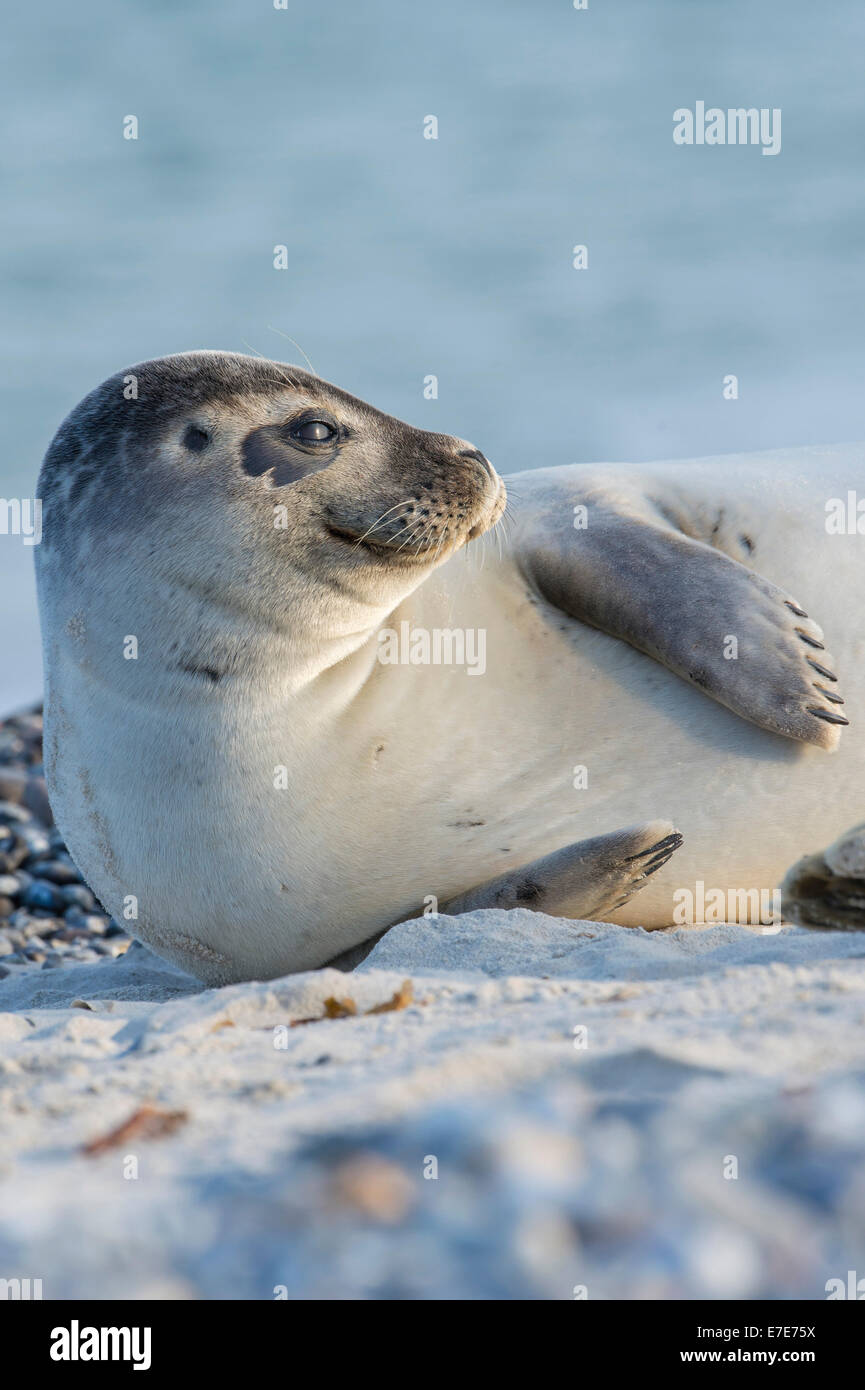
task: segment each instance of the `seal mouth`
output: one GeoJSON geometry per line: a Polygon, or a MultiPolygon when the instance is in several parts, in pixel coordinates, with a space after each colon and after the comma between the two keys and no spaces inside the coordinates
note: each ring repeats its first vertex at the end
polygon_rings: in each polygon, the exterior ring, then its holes
{"type": "Polygon", "coordinates": [[[508,499],[506,486],[503,479],[495,474],[498,485],[497,493],[488,515],[476,523],[470,530],[466,538],[466,543],[476,539],[495,527],[501,519],[505,511],[508,499]]]}
{"type": "Polygon", "coordinates": [[[328,534],[355,550],[362,550],[377,558],[403,562],[422,559],[427,550],[420,552],[404,549],[393,543],[375,541],[364,536],[362,532],[356,533],[344,527],[328,523],[327,528],[328,534]]]}
{"type": "Polygon", "coordinates": [[[325,523],[326,533],[355,552],[363,551],[372,558],[389,564],[416,565],[427,563],[431,557],[443,560],[460,548],[479,537],[496,525],[504,513],[507,501],[507,491],[503,480],[493,474],[497,485],[494,498],[487,502],[482,515],[467,528],[462,512],[455,518],[452,514],[441,528],[436,530],[430,538],[417,545],[417,531],[413,535],[414,518],[400,529],[383,538],[372,536],[370,528],[362,529],[352,521],[328,518],[325,523]]]}

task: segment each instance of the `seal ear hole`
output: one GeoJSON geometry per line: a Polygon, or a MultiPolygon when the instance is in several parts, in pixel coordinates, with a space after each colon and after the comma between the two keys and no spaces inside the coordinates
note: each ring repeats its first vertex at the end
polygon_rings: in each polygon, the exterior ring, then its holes
{"type": "Polygon", "coordinates": [[[208,431],[201,427],[194,424],[190,424],[184,433],[182,442],[185,447],[192,452],[198,453],[202,451],[210,442],[211,437],[208,431]]]}

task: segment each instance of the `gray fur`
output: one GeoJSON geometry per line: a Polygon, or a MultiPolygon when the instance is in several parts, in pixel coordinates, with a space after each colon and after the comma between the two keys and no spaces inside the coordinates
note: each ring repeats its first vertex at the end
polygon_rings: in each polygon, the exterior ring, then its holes
{"type": "Polygon", "coordinates": [[[781,886],[782,912],[786,919],[805,927],[841,930],[865,930],[865,824],[861,824],[846,832],[821,853],[803,857],[791,868],[781,886]]]}
{"type": "Polygon", "coordinates": [[[828,665],[820,628],[789,595],[735,558],[683,531],[670,511],[639,492],[628,494],[615,485],[602,484],[574,492],[570,507],[555,495],[546,509],[538,509],[520,539],[525,572],[544,598],[575,618],[630,643],[743,718],[777,734],[825,748],[835,747],[838,728],[850,722],[837,708],[845,702],[834,687],[837,677],[828,665]],[[587,507],[586,529],[573,528],[573,504],[587,507]],[[738,644],[735,657],[724,654],[731,636],[738,644]]]}

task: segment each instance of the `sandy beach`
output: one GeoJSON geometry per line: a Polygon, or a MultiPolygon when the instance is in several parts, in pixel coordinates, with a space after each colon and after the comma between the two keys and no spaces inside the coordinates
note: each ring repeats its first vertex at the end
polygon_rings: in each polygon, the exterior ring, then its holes
{"type": "Polygon", "coordinates": [[[392,927],[354,972],[324,969],[213,990],[160,959],[106,915],[82,882],[50,817],[41,767],[41,712],[36,708],[0,724],[0,934],[0,1275],[47,1299],[820,1299],[865,1263],[865,938],[860,933],[723,925],[654,931],[559,919],[521,909],[421,918],[392,927]]]}
{"type": "Polygon", "coordinates": [[[41,1280],[44,1298],[607,1299],[826,1298],[826,1282],[862,1265],[865,1105],[865,942],[856,934],[718,927],[654,932],[490,911],[395,926],[354,974],[328,970],[207,991],[136,944],[118,958],[55,967],[12,966],[0,986],[0,1274],[41,1280]]]}

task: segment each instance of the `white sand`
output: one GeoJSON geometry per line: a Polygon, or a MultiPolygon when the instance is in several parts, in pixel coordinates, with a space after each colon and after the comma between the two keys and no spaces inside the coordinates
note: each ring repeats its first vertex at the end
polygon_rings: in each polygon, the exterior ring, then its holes
{"type": "Polygon", "coordinates": [[[15,972],[0,985],[0,1277],[42,1278],[45,1298],[269,1298],[283,1285],[289,1297],[572,1298],[574,1286],[586,1286],[589,1298],[825,1297],[825,1281],[865,1267],[865,935],[787,929],[769,934],[733,926],[648,933],[602,924],[565,922],[520,910],[414,922],[393,928],[355,975],[328,970],[208,992],[140,947],[114,962],[15,972]],[[188,1122],[161,1139],[130,1141],[95,1158],[82,1155],[82,1145],[118,1125],[144,1103],[188,1112],[188,1122]],[[360,1010],[387,1000],[407,977],[418,1002],[400,1012],[316,1022],[274,1034],[295,1019],[321,1015],[326,997],[353,998],[360,1010]],[[138,1178],[124,1177],[130,1155],[138,1160],[138,1178]],[[586,1047],[575,1047],[574,1028],[587,1028],[586,1047]]]}

